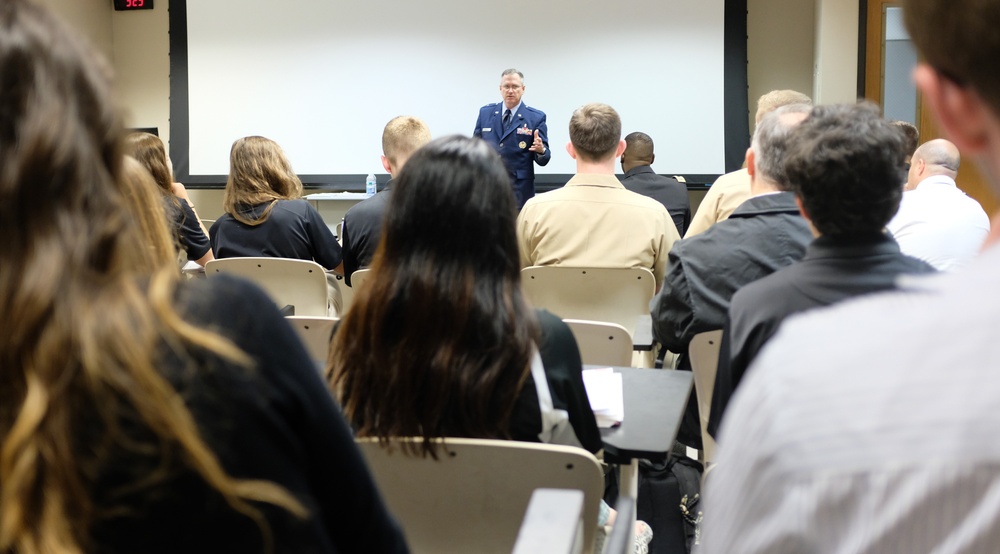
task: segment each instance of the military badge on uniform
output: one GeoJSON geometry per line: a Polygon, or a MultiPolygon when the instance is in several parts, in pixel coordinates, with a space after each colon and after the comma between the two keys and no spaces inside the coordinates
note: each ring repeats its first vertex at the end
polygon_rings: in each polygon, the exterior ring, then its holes
{"type": "Polygon", "coordinates": [[[519,146],[520,149],[524,149],[527,147],[527,143],[525,141],[521,141],[518,146],[519,146]]]}

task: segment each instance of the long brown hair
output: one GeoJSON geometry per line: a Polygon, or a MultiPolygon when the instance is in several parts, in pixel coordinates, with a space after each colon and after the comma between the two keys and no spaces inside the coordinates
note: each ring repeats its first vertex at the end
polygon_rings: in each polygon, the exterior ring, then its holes
{"type": "Polygon", "coordinates": [[[162,196],[154,179],[140,162],[129,156],[125,156],[123,163],[121,178],[122,195],[127,204],[129,213],[134,217],[143,238],[146,248],[140,251],[140,256],[137,267],[151,272],[166,267],[177,267],[177,241],[171,239],[172,234],[163,209],[162,196]]]}
{"type": "Polygon", "coordinates": [[[373,279],[370,288],[359,290],[332,343],[327,373],[348,417],[360,436],[391,437],[418,436],[424,453],[434,454],[433,439],[448,436],[509,439],[509,425],[515,401],[529,374],[531,357],[539,334],[537,321],[523,298],[514,223],[516,209],[510,181],[500,157],[483,141],[455,136],[434,141],[412,155],[395,182],[380,245],[372,265],[373,279]]]}
{"type": "Polygon", "coordinates": [[[142,164],[152,177],[162,194],[176,200],[172,187],[173,183],[173,176],[169,165],[165,147],[161,139],[153,134],[142,132],[133,132],[128,134],[125,141],[126,147],[126,153],[142,164]]]}
{"type": "Polygon", "coordinates": [[[266,221],[278,200],[299,198],[302,193],[302,184],[280,146],[272,140],[259,136],[250,136],[239,139],[232,145],[230,159],[230,170],[227,180],[224,196],[224,211],[239,221],[248,225],[258,225],[266,221]],[[266,203],[270,205],[256,218],[248,216],[246,212],[251,208],[266,203]]]}
{"type": "MultiPolygon", "coordinates": [[[[41,8],[25,0],[0,1],[0,169],[0,341],[0,552],[80,552],[92,550],[91,527],[110,506],[96,506],[91,495],[94,471],[115,462],[101,457],[108,450],[80,441],[81,433],[99,433],[105,444],[125,441],[119,422],[123,408],[157,439],[142,448],[172,452],[174,463],[189,467],[222,495],[233,508],[257,520],[267,541],[268,528],[250,500],[270,501],[302,514],[303,508],[287,491],[270,482],[237,480],[227,475],[198,433],[197,424],[176,391],[156,369],[158,345],[165,343],[204,350],[248,363],[247,356],[229,342],[183,321],[172,306],[179,272],[168,266],[154,268],[138,220],[129,213],[122,182],[122,130],[118,111],[112,104],[107,67],[69,30],[41,8]]],[[[143,483],[162,481],[170,467],[163,467],[143,483]]]]}

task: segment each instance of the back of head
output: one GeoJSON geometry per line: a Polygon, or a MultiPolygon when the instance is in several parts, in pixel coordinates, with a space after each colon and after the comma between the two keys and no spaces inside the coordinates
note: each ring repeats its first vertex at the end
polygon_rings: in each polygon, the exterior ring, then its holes
{"type": "Polygon", "coordinates": [[[47,274],[46,283],[69,264],[91,260],[101,272],[125,262],[127,248],[119,238],[123,203],[115,182],[120,168],[120,121],[118,111],[105,100],[111,96],[108,67],[87,57],[88,50],[75,34],[69,32],[40,8],[23,0],[0,4],[0,144],[0,226],[3,245],[0,252],[4,291],[16,289],[20,278],[30,281],[47,274]],[[83,215],[76,208],[86,204],[92,212],[83,215]]]}
{"type": "Polygon", "coordinates": [[[923,144],[913,153],[911,166],[922,161],[924,165],[924,176],[939,175],[945,175],[954,179],[957,175],[960,165],[960,153],[957,147],[949,141],[944,139],[934,139],[923,144]]]}
{"type": "Polygon", "coordinates": [[[175,265],[177,261],[177,252],[179,247],[174,240],[164,211],[163,194],[145,166],[135,159],[127,156],[124,160],[121,182],[122,190],[130,212],[136,219],[147,249],[142,252],[143,257],[137,264],[149,271],[175,265]]]}
{"type": "MultiPolygon", "coordinates": [[[[172,473],[188,469],[220,492],[231,505],[256,513],[243,499],[248,490],[226,475],[201,438],[183,402],[157,369],[156,353],[165,339],[173,345],[213,345],[236,358],[241,354],[229,343],[181,322],[172,305],[178,271],[151,255],[141,218],[129,209],[139,197],[130,197],[134,183],[122,175],[122,129],[106,66],[75,34],[40,7],[26,0],[0,1],[0,242],[0,488],[0,552],[99,552],[92,526],[112,513],[121,514],[156,496],[156,487],[172,473]],[[136,477],[122,470],[138,458],[158,470],[136,477]],[[107,490],[97,489],[98,476],[115,485],[107,490]]],[[[157,234],[164,229],[156,221],[146,229],[157,234]]]]}
{"type": "Polygon", "coordinates": [[[634,132],[629,134],[625,137],[626,149],[623,155],[623,164],[626,172],[632,167],[652,164],[654,157],[654,144],[650,136],[641,132],[634,132]]]}
{"type": "Polygon", "coordinates": [[[810,97],[802,93],[792,90],[773,90],[761,96],[758,100],[755,121],[759,124],[765,115],[783,106],[797,104],[812,105],[812,101],[810,97]]]}
{"type": "Polygon", "coordinates": [[[597,103],[592,103],[583,106],[574,111],[569,124],[570,139],[578,158],[588,162],[603,162],[614,156],[621,139],[621,121],[617,112],[609,105],[597,103]]]}
{"type": "Polygon", "coordinates": [[[996,115],[1000,115],[1000,74],[995,69],[996,60],[1000,57],[1000,34],[996,31],[1000,22],[1000,3],[993,0],[907,0],[904,11],[905,22],[912,40],[925,61],[957,84],[971,86],[993,110],[996,115]]]}
{"type": "Polygon", "coordinates": [[[453,136],[435,140],[415,153],[398,176],[372,270],[372,286],[359,291],[334,340],[330,356],[329,373],[349,418],[364,436],[422,436],[429,439],[444,436],[505,438],[514,399],[525,379],[536,333],[534,320],[520,289],[520,268],[515,232],[516,207],[505,165],[488,144],[480,140],[453,136]]]}
{"type": "Polygon", "coordinates": [[[792,132],[786,160],[786,172],[812,223],[823,236],[849,240],[878,235],[897,211],[902,192],[899,175],[903,160],[902,136],[894,126],[880,116],[878,108],[872,104],[819,106],[813,109],[809,117],[792,132]]]}
{"type": "Polygon", "coordinates": [[[919,131],[916,126],[908,122],[900,120],[893,120],[891,122],[903,136],[903,144],[904,158],[909,159],[916,150],[919,143],[919,131]]]}
{"type": "Polygon", "coordinates": [[[173,197],[172,189],[173,179],[164,145],[160,138],[149,133],[141,132],[134,132],[125,137],[126,153],[143,165],[153,178],[155,182],[164,194],[173,197]]]}
{"type": "Polygon", "coordinates": [[[755,130],[752,142],[756,179],[762,179],[778,190],[785,191],[792,190],[785,171],[785,159],[791,132],[810,112],[812,106],[803,104],[793,104],[780,107],[763,118],[755,130]]]}
{"type": "Polygon", "coordinates": [[[277,200],[300,198],[302,191],[302,184],[280,146],[275,142],[262,136],[249,136],[237,140],[232,145],[230,159],[230,170],[227,180],[224,198],[224,210],[238,220],[249,225],[256,225],[265,221],[277,200]],[[266,203],[271,204],[256,219],[245,214],[246,209],[266,203]]]}
{"type": "Polygon", "coordinates": [[[382,136],[382,144],[383,154],[388,160],[394,171],[399,171],[414,151],[431,141],[431,134],[426,124],[418,118],[410,116],[399,116],[389,121],[385,127],[382,136]]]}

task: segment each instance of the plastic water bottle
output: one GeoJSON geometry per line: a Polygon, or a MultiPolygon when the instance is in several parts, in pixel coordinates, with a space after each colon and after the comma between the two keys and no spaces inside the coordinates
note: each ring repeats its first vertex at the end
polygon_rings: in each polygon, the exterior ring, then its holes
{"type": "Polygon", "coordinates": [[[367,174],[366,183],[366,193],[368,197],[371,197],[377,193],[376,179],[374,174],[367,174]]]}

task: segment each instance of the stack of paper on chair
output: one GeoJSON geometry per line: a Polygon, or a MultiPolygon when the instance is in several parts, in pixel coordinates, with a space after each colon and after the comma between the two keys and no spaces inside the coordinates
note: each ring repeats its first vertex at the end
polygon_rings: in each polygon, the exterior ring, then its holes
{"type": "Polygon", "coordinates": [[[624,409],[622,375],[614,372],[611,367],[595,369],[584,369],[583,374],[583,379],[590,403],[599,427],[604,428],[614,427],[622,422],[624,415],[624,409]]]}

